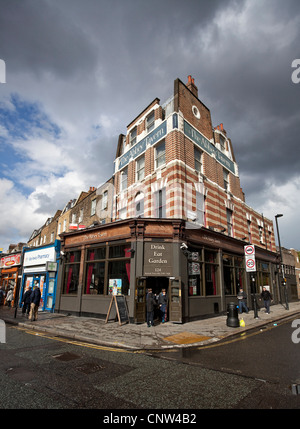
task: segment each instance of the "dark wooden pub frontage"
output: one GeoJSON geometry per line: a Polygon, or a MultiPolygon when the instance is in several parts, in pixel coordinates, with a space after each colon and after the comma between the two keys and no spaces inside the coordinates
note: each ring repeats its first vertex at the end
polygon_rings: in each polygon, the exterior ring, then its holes
{"type": "Polygon", "coordinates": [[[248,293],[248,306],[252,309],[252,299],[255,294],[259,294],[263,285],[268,285],[276,303],[279,299],[279,289],[276,253],[256,247],[256,273],[247,273],[245,269],[244,247],[247,243],[203,227],[198,229],[188,228],[185,221],[173,219],[146,219],[138,218],[119,221],[79,231],[61,234],[61,259],[56,306],[56,311],[81,316],[88,316],[106,318],[113,293],[122,294],[126,297],[130,321],[136,323],[143,323],[146,319],[146,310],[145,301],[147,288],[152,287],[154,293],[158,294],[163,287],[167,290],[168,300],[168,321],[181,323],[226,312],[228,302],[236,301],[236,296],[241,286],[248,293]]]}

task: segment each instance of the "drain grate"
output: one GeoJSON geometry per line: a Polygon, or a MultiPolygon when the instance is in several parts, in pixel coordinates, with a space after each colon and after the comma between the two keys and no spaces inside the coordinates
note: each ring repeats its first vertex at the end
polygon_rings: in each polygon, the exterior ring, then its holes
{"type": "Polygon", "coordinates": [[[90,374],[95,373],[104,369],[105,367],[95,363],[86,363],[80,366],[77,366],[76,369],[77,370],[84,373],[85,374],[90,374]]]}

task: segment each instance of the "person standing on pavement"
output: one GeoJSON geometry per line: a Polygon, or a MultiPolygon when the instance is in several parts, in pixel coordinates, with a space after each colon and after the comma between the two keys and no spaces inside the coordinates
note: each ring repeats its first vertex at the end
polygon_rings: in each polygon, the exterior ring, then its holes
{"type": "Polygon", "coordinates": [[[247,299],[247,295],[243,290],[243,288],[240,288],[240,289],[237,296],[238,299],[239,309],[240,314],[242,314],[244,308],[245,310],[245,311],[248,315],[249,310],[246,304],[247,299]]]}
{"type": "Polygon", "coordinates": [[[162,323],[165,323],[167,320],[167,303],[168,301],[166,293],[166,289],[162,289],[161,293],[159,295],[158,299],[158,303],[161,315],[162,321],[162,323]]]}
{"type": "Polygon", "coordinates": [[[272,295],[270,293],[266,288],[267,287],[263,287],[263,291],[262,291],[260,300],[260,302],[262,298],[263,299],[265,308],[267,314],[270,314],[270,305],[271,301],[273,301],[272,295]]]}
{"type": "Polygon", "coordinates": [[[40,303],[41,295],[40,289],[38,285],[35,285],[34,289],[31,294],[30,297],[30,307],[29,320],[31,321],[35,321],[37,320],[38,312],[38,308],[40,303]]]}
{"type": "Polygon", "coordinates": [[[7,294],[6,300],[8,307],[11,307],[11,303],[13,299],[13,288],[10,288],[10,289],[7,294]]]}
{"type": "Polygon", "coordinates": [[[30,297],[32,292],[32,288],[30,286],[27,291],[25,293],[23,297],[22,304],[23,302],[22,312],[22,314],[24,317],[26,312],[27,316],[29,315],[31,301],[30,303],[30,297]]]}
{"type": "Polygon", "coordinates": [[[152,289],[150,288],[149,287],[148,292],[146,298],[146,302],[147,320],[147,326],[149,327],[154,326],[154,307],[156,303],[156,299],[154,294],[152,293],[152,289]]]}

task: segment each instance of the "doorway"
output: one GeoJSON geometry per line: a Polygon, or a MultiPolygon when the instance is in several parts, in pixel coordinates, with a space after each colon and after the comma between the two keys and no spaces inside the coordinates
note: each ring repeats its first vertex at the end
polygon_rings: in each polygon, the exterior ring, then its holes
{"type": "MultiPolygon", "coordinates": [[[[169,288],[169,278],[167,277],[147,277],[146,282],[146,294],[149,288],[151,288],[153,293],[156,297],[158,303],[158,299],[159,295],[162,291],[163,288],[164,290],[165,288],[168,301],[169,301],[168,286],[169,288]]],[[[161,322],[161,316],[159,308],[159,306],[154,307],[154,322],[158,323],[161,322]]],[[[167,305],[167,320],[169,320],[169,305],[167,305]]]]}

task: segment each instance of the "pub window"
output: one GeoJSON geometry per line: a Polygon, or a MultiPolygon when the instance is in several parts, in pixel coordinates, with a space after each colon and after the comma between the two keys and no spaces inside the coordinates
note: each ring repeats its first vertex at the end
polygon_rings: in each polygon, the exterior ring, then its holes
{"type": "Polygon", "coordinates": [[[95,248],[89,249],[87,253],[86,268],[85,294],[91,294],[96,295],[104,293],[104,286],[105,264],[105,259],[106,247],[101,247],[99,248],[95,248]]]}
{"type": "Polygon", "coordinates": [[[77,294],[78,289],[79,277],[80,263],[81,251],[66,252],[66,258],[64,268],[64,277],[63,290],[63,294],[77,294]]]}
{"type": "Polygon", "coordinates": [[[190,251],[188,254],[188,271],[189,277],[188,281],[189,287],[189,296],[199,296],[203,295],[203,289],[202,268],[203,264],[201,262],[201,250],[199,251],[190,251]]]}
{"type": "Polygon", "coordinates": [[[217,253],[212,251],[206,250],[205,251],[205,271],[204,269],[205,275],[204,281],[205,285],[205,295],[208,296],[215,295],[219,295],[218,274],[218,264],[216,263],[217,259],[217,253]]]}
{"type": "Polygon", "coordinates": [[[129,288],[130,282],[130,263],[131,251],[130,253],[131,246],[127,244],[123,244],[125,245],[111,246],[109,249],[109,258],[111,259],[108,264],[108,271],[109,293],[112,293],[114,287],[118,288],[117,289],[117,293],[120,293],[124,295],[128,295],[129,288]]]}

